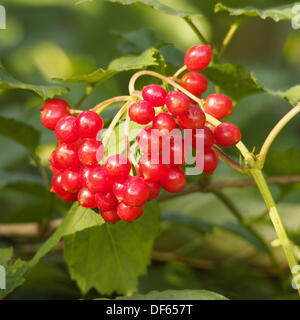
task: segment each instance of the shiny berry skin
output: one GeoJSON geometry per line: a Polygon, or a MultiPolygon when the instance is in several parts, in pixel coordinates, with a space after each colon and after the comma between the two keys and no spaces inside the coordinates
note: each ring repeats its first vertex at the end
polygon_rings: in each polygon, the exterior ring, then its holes
{"type": "Polygon", "coordinates": [[[105,168],[100,166],[96,166],[90,173],[87,178],[87,186],[90,191],[94,193],[104,193],[108,192],[112,190],[113,180],[109,176],[105,168]]]}
{"type": "Polygon", "coordinates": [[[213,149],[209,149],[204,151],[204,165],[203,172],[210,174],[213,174],[218,165],[219,161],[217,154],[217,152],[213,149]]]}
{"type": "Polygon", "coordinates": [[[57,148],[53,151],[51,159],[51,163],[55,168],[60,169],[72,169],[77,168],[80,166],[80,162],[78,157],[77,150],[78,149],[76,145],[72,144],[61,143],[57,148]]]}
{"type": "Polygon", "coordinates": [[[206,91],[208,86],[208,82],[206,78],[203,75],[196,72],[189,72],[185,74],[184,74],[181,79],[181,84],[183,88],[184,88],[191,93],[196,96],[199,96],[206,91]]]}
{"type": "Polygon", "coordinates": [[[179,140],[177,139],[172,139],[170,143],[170,157],[169,164],[172,165],[184,165],[187,155],[186,149],[185,148],[184,139],[179,140]]]}
{"type": "Polygon", "coordinates": [[[140,177],[131,176],[126,179],[125,186],[123,196],[123,202],[128,205],[131,206],[140,206],[142,205],[148,200],[149,196],[149,191],[146,183],[144,179],[140,177]]]}
{"type": "Polygon", "coordinates": [[[186,53],[184,57],[184,63],[188,70],[198,72],[206,68],[209,64],[212,58],[213,53],[212,51],[212,47],[209,45],[198,45],[191,47],[186,53]]]}
{"type": "Polygon", "coordinates": [[[167,94],[165,103],[170,113],[176,116],[176,115],[180,115],[188,111],[190,105],[190,101],[188,97],[184,94],[180,92],[176,91],[171,91],[167,94]]]}
{"type": "Polygon", "coordinates": [[[51,188],[51,192],[55,193],[57,195],[62,199],[67,202],[73,202],[76,200],[77,196],[77,194],[75,193],[68,192],[63,189],[61,184],[62,180],[62,175],[63,174],[59,173],[55,175],[54,175],[52,179],[51,188]]]}
{"type": "Polygon", "coordinates": [[[214,93],[207,96],[205,100],[204,109],[205,107],[205,112],[209,114],[218,119],[222,119],[232,113],[232,103],[231,99],[224,95],[218,93],[214,93]]]}
{"type": "Polygon", "coordinates": [[[115,182],[113,184],[113,192],[115,196],[119,202],[123,201],[124,192],[125,188],[125,182],[127,178],[122,178],[115,180],[115,182]]]}
{"type": "Polygon", "coordinates": [[[141,175],[145,180],[152,181],[157,181],[161,180],[164,176],[166,172],[167,168],[166,164],[161,163],[161,159],[155,159],[156,161],[149,156],[146,155],[141,158],[139,165],[139,171],[141,175]]]}
{"type": "Polygon", "coordinates": [[[228,146],[232,146],[236,144],[240,141],[242,136],[239,128],[235,125],[231,123],[226,122],[222,122],[219,126],[218,125],[214,131],[214,136],[217,144],[221,146],[227,147],[228,146]]]}
{"type": "Polygon", "coordinates": [[[82,185],[81,177],[79,172],[78,170],[76,171],[68,169],[67,169],[63,171],[62,176],[61,184],[63,189],[68,192],[73,192],[71,193],[77,192],[81,189],[82,185]]]}
{"type": "MultiPolygon", "coordinates": [[[[209,127],[205,126],[203,128],[203,133],[204,134],[200,133],[201,128],[198,132],[198,130],[194,130],[192,133],[192,147],[195,148],[196,148],[197,144],[197,139],[203,139],[204,149],[208,149],[210,148],[216,143],[213,131],[209,128],[209,127]]],[[[199,141],[198,144],[201,145],[201,141],[199,141]]]]}
{"type": "Polygon", "coordinates": [[[45,102],[41,110],[41,123],[47,128],[51,130],[54,130],[57,123],[60,119],[66,116],[70,115],[69,110],[69,105],[65,100],[59,99],[50,99],[45,102]]]}
{"type": "Polygon", "coordinates": [[[117,213],[120,219],[129,222],[131,222],[135,220],[141,216],[144,210],[144,206],[143,205],[135,207],[134,206],[130,206],[122,202],[118,205],[117,209],[117,213]]]}
{"type": "Polygon", "coordinates": [[[142,153],[147,154],[151,152],[151,148],[158,152],[160,152],[162,148],[162,136],[160,135],[158,130],[151,130],[154,129],[150,126],[141,130],[137,138],[138,143],[139,147],[142,152],[142,153]]]}
{"type": "Polygon", "coordinates": [[[165,99],[167,94],[164,88],[158,85],[154,84],[150,84],[150,85],[145,86],[142,91],[142,93],[143,99],[151,103],[152,106],[155,107],[163,106],[165,103],[165,99]]]}
{"type": "Polygon", "coordinates": [[[113,192],[109,192],[107,193],[96,193],[95,195],[95,199],[97,206],[101,212],[104,211],[108,211],[113,209],[117,207],[118,203],[118,201],[113,192]]]}
{"type": "Polygon", "coordinates": [[[188,112],[184,114],[177,117],[180,127],[184,129],[198,129],[203,127],[205,123],[206,119],[204,112],[196,105],[190,105],[188,112]]]}
{"type": "Polygon", "coordinates": [[[131,120],[139,124],[145,125],[152,121],[154,119],[155,113],[153,106],[147,101],[143,100],[141,100],[132,104],[129,108],[129,116],[131,120]]]}
{"type": "Polygon", "coordinates": [[[106,162],[105,165],[106,170],[109,176],[113,178],[118,178],[127,177],[129,174],[131,170],[131,164],[127,158],[121,154],[117,154],[109,157],[106,162]]]}
{"type": "Polygon", "coordinates": [[[149,191],[149,195],[148,200],[149,201],[153,199],[157,198],[160,192],[160,183],[156,181],[146,181],[146,183],[148,187],[149,191]]]}
{"type": "Polygon", "coordinates": [[[102,130],[104,126],[104,122],[101,116],[100,116],[96,113],[92,111],[84,111],[78,115],[77,120],[78,132],[81,138],[93,138],[95,139],[98,133],[102,130]]]}
{"type": "Polygon", "coordinates": [[[112,210],[106,211],[100,213],[102,217],[106,222],[113,223],[113,224],[120,220],[119,215],[118,217],[116,209],[112,210]]]}
{"type": "Polygon", "coordinates": [[[71,143],[75,142],[79,139],[78,130],[76,119],[76,117],[72,116],[68,116],[61,118],[57,123],[55,127],[55,135],[58,141],[60,142],[71,143]]]}
{"type": "Polygon", "coordinates": [[[161,113],[156,116],[155,117],[153,121],[153,128],[159,130],[160,134],[165,135],[177,127],[175,120],[170,114],[165,113],[161,113]]]}
{"type": "Polygon", "coordinates": [[[103,148],[102,142],[92,139],[84,139],[82,143],[79,145],[78,152],[78,156],[81,163],[85,165],[97,165],[98,163],[101,159],[97,159],[97,155],[98,149],[102,147],[103,148]]]}
{"type": "Polygon", "coordinates": [[[182,191],[186,184],[186,177],[184,172],[181,168],[173,166],[168,168],[166,175],[161,181],[161,186],[167,191],[172,193],[176,193],[182,191]]]}
{"type": "Polygon", "coordinates": [[[77,200],[80,206],[87,208],[95,208],[97,207],[95,199],[95,194],[91,192],[88,188],[82,188],[79,192],[77,196],[77,200]]]}
{"type": "Polygon", "coordinates": [[[82,166],[79,171],[80,175],[80,176],[82,187],[87,187],[87,180],[88,176],[95,167],[96,166],[82,166]]]}

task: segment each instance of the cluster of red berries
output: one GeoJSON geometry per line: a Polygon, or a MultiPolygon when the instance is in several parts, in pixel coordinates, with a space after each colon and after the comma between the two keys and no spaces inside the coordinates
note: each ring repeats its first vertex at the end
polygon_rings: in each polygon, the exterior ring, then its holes
{"type": "MultiPolygon", "coordinates": [[[[232,146],[241,140],[241,134],[238,128],[230,123],[223,123],[215,128],[207,122],[205,114],[200,107],[184,94],[176,90],[167,92],[164,88],[158,85],[152,84],[144,87],[142,91],[143,100],[139,100],[130,106],[128,112],[131,120],[143,125],[149,125],[140,132],[137,139],[140,150],[143,155],[139,162],[137,176],[130,176],[132,167],[128,158],[121,154],[110,156],[101,166],[98,162],[103,161],[104,151],[102,142],[97,139],[104,125],[103,118],[93,111],[83,111],[77,116],[71,115],[69,103],[60,99],[53,99],[46,101],[41,111],[41,122],[46,128],[53,130],[58,141],[58,145],[49,158],[53,174],[51,191],[67,202],[78,201],[79,205],[88,208],[98,208],[101,215],[106,221],[114,223],[121,219],[130,222],[140,217],[143,212],[145,203],[157,197],[161,187],[170,192],[179,192],[186,186],[186,176],[181,166],[185,165],[184,141],[178,145],[174,139],[170,139],[170,155],[168,165],[160,161],[153,163],[153,151],[150,146],[154,144],[152,131],[159,131],[157,143],[159,154],[163,145],[162,140],[170,136],[173,129],[192,129],[192,148],[196,148],[198,129],[204,129],[204,172],[212,174],[217,167],[218,159],[216,152],[213,148],[214,143],[223,146],[232,146]],[[184,155],[178,158],[178,154],[184,155]]],[[[194,95],[198,97],[207,90],[207,79],[198,72],[208,66],[212,57],[212,51],[210,45],[201,45],[193,47],[187,51],[184,61],[188,70],[178,82],[181,86],[194,95]]],[[[221,94],[211,94],[206,97],[204,104],[206,113],[212,115],[219,120],[232,113],[232,103],[229,98],[221,94]]]]}

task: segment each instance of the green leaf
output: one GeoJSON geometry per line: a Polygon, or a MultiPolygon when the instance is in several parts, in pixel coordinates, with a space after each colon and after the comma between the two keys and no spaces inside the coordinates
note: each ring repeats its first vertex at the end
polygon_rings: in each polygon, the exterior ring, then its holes
{"type": "Polygon", "coordinates": [[[296,16],[299,13],[293,9],[297,3],[293,3],[286,5],[271,8],[265,9],[260,9],[250,6],[242,8],[232,8],[225,5],[221,3],[217,3],[215,7],[215,12],[226,11],[232,16],[255,16],[259,17],[263,19],[271,18],[276,22],[284,20],[289,20],[296,16]]]}
{"type": "Polygon", "coordinates": [[[159,208],[157,202],[149,202],[145,207],[145,211],[142,217],[131,223],[121,221],[113,225],[107,223],[102,226],[93,227],[66,237],[65,240],[65,257],[71,276],[77,283],[83,293],[87,293],[92,287],[96,288],[101,294],[109,294],[116,292],[123,294],[131,293],[137,289],[138,277],[146,272],[146,268],[150,261],[153,241],[158,232],[159,220],[159,208]]]}
{"type": "MultiPolygon", "coordinates": [[[[118,3],[124,5],[139,5],[154,9],[159,10],[167,14],[172,15],[183,17],[195,16],[199,16],[200,14],[178,10],[159,2],[160,1],[152,0],[103,0],[105,1],[114,3],[118,3]]],[[[91,0],[81,0],[76,3],[79,4],[86,2],[91,2],[91,0]]]]}
{"type": "Polygon", "coordinates": [[[282,98],[287,100],[291,105],[295,106],[300,100],[300,85],[297,85],[285,91],[281,91],[267,90],[267,92],[273,95],[282,97],[282,98]]]}
{"type": "Polygon", "coordinates": [[[158,66],[157,56],[158,50],[154,48],[151,48],[137,55],[132,54],[118,58],[114,60],[109,64],[108,69],[103,69],[101,68],[91,73],[83,75],[60,79],[55,80],[70,82],[83,82],[87,83],[92,84],[98,83],[99,84],[109,79],[117,74],[121,72],[140,69],[145,68],[151,66],[158,66]]]}
{"type": "Polygon", "coordinates": [[[5,118],[0,115],[0,134],[15,141],[23,146],[31,152],[34,153],[36,147],[38,146],[40,138],[40,133],[36,129],[29,125],[25,123],[18,121],[14,119],[5,118]]]}
{"type": "MultiPolygon", "coordinates": [[[[3,290],[0,286],[0,300],[2,299],[19,286],[24,282],[24,275],[28,268],[27,262],[18,259],[10,263],[11,257],[12,259],[13,252],[12,248],[0,248],[0,266],[4,267],[5,272],[4,277],[5,275],[5,281],[6,289],[3,290]]],[[[0,277],[1,277],[3,269],[1,267],[0,272],[0,277]]],[[[0,285],[2,284],[1,278],[0,280],[0,285]]]]}
{"type": "Polygon", "coordinates": [[[45,100],[53,97],[56,96],[64,94],[68,92],[68,89],[63,87],[58,86],[44,85],[36,85],[24,83],[16,79],[0,66],[0,89],[6,90],[13,89],[18,89],[31,91],[35,93],[45,100]]]}
{"type": "Polygon", "coordinates": [[[226,94],[228,94],[232,99],[239,100],[247,96],[254,94],[265,92],[265,90],[258,82],[252,72],[248,71],[247,69],[242,66],[228,63],[224,64],[215,64],[203,70],[203,74],[210,80],[214,83],[222,88],[226,94]]]}
{"type": "Polygon", "coordinates": [[[71,208],[68,213],[66,217],[60,226],[55,232],[40,248],[33,258],[29,263],[30,267],[35,266],[43,256],[44,256],[54,248],[60,240],[63,237],[85,229],[100,225],[104,223],[104,220],[95,212],[93,210],[81,207],[76,203],[71,208]]]}
{"type": "Polygon", "coordinates": [[[221,295],[217,293],[211,291],[203,290],[167,290],[165,291],[152,291],[146,294],[137,294],[130,297],[117,297],[116,300],[229,300],[221,295]]]}

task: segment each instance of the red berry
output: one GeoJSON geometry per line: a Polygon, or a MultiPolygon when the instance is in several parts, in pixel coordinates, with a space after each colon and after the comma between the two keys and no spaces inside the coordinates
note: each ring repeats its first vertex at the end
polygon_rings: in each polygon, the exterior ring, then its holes
{"type": "Polygon", "coordinates": [[[109,192],[107,193],[97,193],[95,194],[95,198],[97,206],[101,212],[111,210],[117,207],[118,203],[118,201],[113,192],[109,192]]]}
{"type": "Polygon", "coordinates": [[[166,113],[161,113],[156,116],[155,117],[153,121],[153,128],[159,130],[159,131],[162,135],[166,135],[167,134],[171,131],[177,127],[176,123],[174,119],[170,114],[166,113]]]}
{"type": "Polygon", "coordinates": [[[213,174],[218,165],[219,161],[216,151],[213,149],[209,149],[204,151],[204,165],[203,172],[210,174],[213,174]]]}
{"type": "Polygon", "coordinates": [[[142,93],[143,99],[151,103],[152,106],[155,107],[163,106],[165,103],[165,99],[167,94],[165,90],[165,89],[158,85],[154,84],[151,84],[144,87],[142,93]]]}
{"type": "MultiPolygon", "coordinates": [[[[202,134],[200,130],[193,130],[192,135],[192,147],[195,148],[196,148],[197,144],[197,139],[203,139],[204,149],[208,149],[212,147],[215,143],[215,139],[214,134],[210,128],[206,126],[204,126],[203,128],[203,132],[202,134]]],[[[200,141],[199,140],[198,145],[200,145],[200,141]]]]}
{"type": "Polygon", "coordinates": [[[167,94],[165,103],[170,113],[174,115],[180,115],[188,111],[190,105],[190,101],[188,97],[184,94],[180,92],[176,91],[171,91],[167,94]]]}
{"type": "Polygon", "coordinates": [[[112,210],[106,211],[100,213],[102,217],[106,222],[113,223],[113,224],[120,220],[119,215],[118,217],[116,209],[112,210]]]}
{"type": "Polygon", "coordinates": [[[50,99],[45,102],[41,110],[41,123],[47,128],[51,130],[54,130],[57,123],[60,119],[64,117],[69,115],[69,104],[65,101],[61,99],[50,99]]]}
{"type": "Polygon", "coordinates": [[[139,166],[139,170],[141,175],[142,175],[145,180],[153,181],[157,181],[161,180],[164,176],[167,169],[167,167],[165,164],[161,163],[161,159],[151,159],[151,157],[147,155],[141,158],[139,166]]]}
{"type": "Polygon", "coordinates": [[[55,175],[54,175],[52,179],[51,188],[51,192],[55,193],[57,195],[62,199],[67,202],[73,202],[76,200],[77,196],[77,194],[66,191],[62,188],[62,175],[63,174],[59,173],[55,175]]]}
{"type": "Polygon", "coordinates": [[[144,205],[135,207],[134,206],[130,206],[122,202],[118,205],[117,209],[117,213],[120,219],[129,222],[135,220],[141,216],[144,210],[144,205]]]}
{"type": "Polygon", "coordinates": [[[81,189],[82,185],[82,182],[81,177],[79,171],[69,170],[71,169],[65,169],[67,170],[63,171],[62,176],[61,185],[64,190],[68,192],[73,192],[71,193],[77,192],[81,189]]]}
{"type": "Polygon", "coordinates": [[[95,167],[96,166],[82,166],[79,171],[80,175],[80,176],[82,187],[87,187],[87,178],[88,176],[95,167]]]}
{"type": "Polygon", "coordinates": [[[206,68],[209,64],[212,58],[213,53],[210,45],[198,45],[194,46],[188,50],[187,51],[184,57],[184,63],[188,69],[189,70],[198,72],[206,68]]]}
{"type": "Polygon", "coordinates": [[[76,122],[76,117],[72,116],[67,116],[62,118],[61,118],[57,123],[55,127],[55,133],[56,137],[59,142],[73,143],[79,139],[77,123],[76,122]]]}
{"type": "Polygon", "coordinates": [[[191,93],[196,96],[199,96],[206,91],[208,86],[208,82],[206,78],[201,74],[194,72],[189,72],[185,74],[184,74],[181,79],[182,83],[181,84],[183,88],[184,88],[191,93]]]}
{"type": "Polygon", "coordinates": [[[53,151],[52,156],[50,159],[51,163],[55,168],[60,169],[67,169],[78,168],[80,165],[80,163],[77,152],[77,146],[73,144],[70,144],[62,143],[53,151]]]}
{"type": "Polygon", "coordinates": [[[125,188],[125,182],[127,178],[119,178],[121,179],[117,179],[113,184],[113,192],[115,196],[119,202],[123,201],[124,192],[125,188]]]}
{"type": "Polygon", "coordinates": [[[179,139],[181,140],[176,139],[172,139],[170,143],[170,159],[169,164],[172,165],[184,165],[185,163],[186,157],[187,155],[184,142],[184,139],[179,139]]]}
{"type": "Polygon", "coordinates": [[[160,192],[160,183],[156,181],[146,181],[147,187],[148,185],[149,192],[149,196],[148,201],[152,200],[153,199],[157,198],[160,192]]]}
{"type": "Polygon", "coordinates": [[[145,154],[151,153],[151,149],[153,149],[157,151],[157,153],[161,151],[162,147],[162,137],[157,130],[152,130],[153,128],[149,126],[142,129],[137,138],[138,144],[141,151],[145,154]]]}
{"type": "Polygon", "coordinates": [[[146,183],[144,179],[140,177],[131,176],[126,179],[125,186],[123,196],[123,202],[128,205],[131,206],[140,206],[142,205],[148,200],[149,196],[149,191],[146,183]]]}
{"type": "Polygon", "coordinates": [[[221,119],[231,114],[232,112],[232,101],[226,96],[218,93],[214,93],[207,96],[205,100],[205,104],[204,105],[206,113],[207,113],[218,119],[221,119]]]}
{"type": "Polygon", "coordinates": [[[125,177],[129,175],[131,168],[131,164],[128,159],[124,156],[120,154],[116,154],[109,157],[106,162],[105,165],[106,170],[110,177],[115,178],[125,177]]]}
{"type": "Polygon", "coordinates": [[[82,188],[79,192],[77,196],[77,199],[80,206],[87,208],[93,208],[97,207],[95,199],[95,194],[91,192],[88,188],[82,188]]]}
{"type": "Polygon", "coordinates": [[[103,147],[102,143],[103,142],[92,139],[84,139],[82,143],[80,145],[78,149],[78,156],[81,163],[87,165],[96,165],[102,159],[97,159],[97,152],[99,155],[98,149],[103,147]]]}
{"type": "Polygon", "coordinates": [[[203,127],[205,123],[206,119],[204,112],[196,105],[190,105],[188,112],[177,117],[178,121],[178,122],[181,128],[186,129],[198,129],[203,127]]]}
{"type": "Polygon", "coordinates": [[[153,106],[147,101],[143,100],[141,100],[132,104],[129,108],[129,116],[131,120],[139,124],[145,125],[152,121],[154,119],[155,113],[153,106]]]}
{"type": "Polygon", "coordinates": [[[161,181],[161,185],[166,191],[174,193],[181,191],[185,186],[186,184],[186,177],[183,170],[181,168],[171,166],[173,167],[168,168],[166,175],[161,181]]]}
{"type": "Polygon", "coordinates": [[[241,139],[241,133],[239,128],[235,125],[231,123],[225,122],[218,125],[214,131],[214,133],[215,139],[217,144],[223,146],[232,146],[238,143],[241,139]]]}
{"type": "Polygon", "coordinates": [[[87,177],[87,186],[91,192],[96,193],[105,193],[111,191],[112,187],[113,181],[109,176],[105,168],[100,166],[96,166],[90,173],[87,177]]]}
{"type": "Polygon", "coordinates": [[[100,116],[96,113],[92,111],[82,111],[77,118],[77,122],[78,130],[80,137],[85,138],[96,138],[97,134],[102,130],[104,126],[104,122],[101,116],[100,116]]]}

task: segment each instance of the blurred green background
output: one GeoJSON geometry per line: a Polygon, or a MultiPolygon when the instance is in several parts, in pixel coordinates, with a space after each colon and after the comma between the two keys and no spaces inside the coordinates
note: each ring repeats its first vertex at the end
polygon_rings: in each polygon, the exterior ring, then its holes
{"type": "MultiPolygon", "coordinates": [[[[73,0],[7,0],[0,3],[6,7],[7,17],[7,30],[0,30],[0,60],[7,70],[18,79],[28,83],[47,84],[52,78],[83,74],[107,65],[114,58],[133,51],[143,50],[160,40],[173,44],[164,48],[163,52],[173,64],[182,64],[182,52],[199,41],[187,24],[179,18],[138,6],[124,6],[99,1],[89,2],[75,6],[73,0]],[[135,46],[127,42],[132,38],[135,46]]],[[[163,217],[160,235],[156,242],[149,274],[142,277],[139,286],[139,292],[170,289],[205,289],[212,290],[234,299],[245,299],[292,298],[296,295],[287,283],[284,291],[271,267],[267,257],[246,240],[248,234],[235,220],[227,209],[212,194],[194,194],[161,203],[163,217]],[[202,227],[207,223],[212,226],[207,233],[202,227]],[[190,217],[185,221],[182,217],[190,217]]],[[[292,29],[290,21],[277,23],[252,17],[244,20],[222,60],[243,65],[253,72],[261,84],[271,89],[282,90],[300,83],[300,32],[292,29]]],[[[81,298],[81,295],[74,282],[70,280],[61,252],[57,251],[47,256],[28,276],[25,284],[10,295],[7,299],[53,299],[81,298]]],[[[230,120],[239,125],[243,131],[244,141],[249,148],[259,148],[270,129],[291,107],[282,99],[265,94],[245,98],[239,102],[230,120]]],[[[21,91],[0,91],[0,115],[21,120],[37,128],[42,133],[40,154],[44,160],[55,143],[54,135],[39,124],[39,109],[42,105],[42,100],[30,93],[21,91]]],[[[2,187],[0,193],[0,222],[28,222],[41,220],[46,211],[48,196],[2,187]]],[[[204,14],[194,21],[213,45],[219,46],[233,18],[224,13],[213,14],[213,6],[218,1],[176,0],[176,7],[204,14]]],[[[38,180],[39,174],[36,168],[28,162],[28,154],[23,148],[0,136],[0,171],[16,175],[33,176],[38,180]]],[[[99,85],[83,104],[82,108],[86,109],[106,98],[126,93],[130,73],[125,73],[99,85]]],[[[299,202],[299,190],[295,186],[284,198],[279,207],[283,215],[283,219],[296,242],[300,237],[299,202]]],[[[265,210],[256,189],[244,189],[225,190],[247,218],[258,216],[265,210]]],[[[291,148],[300,149],[299,129],[300,120],[296,119],[283,131],[271,150],[283,152],[291,148]]],[[[0,246],[15,246],[17,256],[30,257],[32,248],[40,243],[38,239],[0,239],[0,246]]],[[[224,1],[226,5],[269,7],[294,2],[269,0],[224,1]]],[[[66,84],[71,90],[65,97],[71,104],[77,102],[86,87],[81,84],[66,84]]],[[[271,241],[275,237],[267,217],[256,222],[255,228],[271,241]]],[[[213,179],[233,178],[239,176],[221,164],[213,179]]],[[[53,217],[61,216],[68,206],[56,200],[53,217]]],[[[288,175],[289,162],[276,164],[288,175]]],[[[282,189],[271,187],[277,197],[283,194],[282,189]]],[[[284,265],[280,249],[274,250],[284,265]]],[[[90,292],[86,298],[100,296],[95,292],[90,292]]],[[[175,7],[174,0],[162,1],[175,7]]]]}

